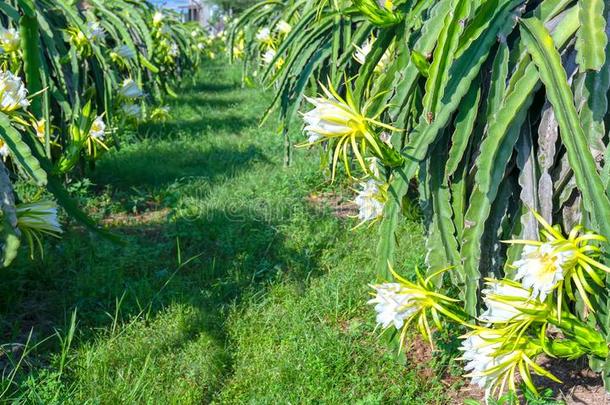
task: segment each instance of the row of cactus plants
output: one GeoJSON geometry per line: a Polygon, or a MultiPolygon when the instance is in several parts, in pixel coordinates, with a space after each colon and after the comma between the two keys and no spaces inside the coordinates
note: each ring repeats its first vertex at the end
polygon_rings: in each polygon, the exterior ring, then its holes
{"type": "Polygon", "coordinates": [[[83,223],[91,230],[111,238],[115,238],[100,229],[77,205],[65,188],[65,181],[80,176],[86,168],[92,167],[100,156],[118,145],[120,134],[146,120],[164,120],[169,117],[168,98],[175,97],[174,88],[185,73],[191,72],[199,65],[200,59],[215,56],[212,52],[222,40],[205,32],[199,26],[182,23],[178,15],[169,11],[157,9],[147,1],[121,0],[7,0],[0,2],[0,156],[0,187],[3,218],[1,229],[2,263],[6,267],[14,260],[23,241],[28,242],[32,251],[42,249],[43,236],[59,236],[62,232],[58,217],[58,202],[68,215],[83,223]],[[24,184],[28,192],[19,196],[15,191],[15,183],[24,184]]]}
{"type": "Polygon", "coordinates": [[[333,180],[338,170],[363,187],[355,201],[360,206],[360,222],[378,222],[377,282],[372,300],[383,328],[397,330],[403,341],[408,326],[416,326],[432,343],[435,331],[455,322],[464,330],[462,350],[466,374],[492,398],[517,389],[517,373],[529,391],[537,393],[530,373],[558,380],[536,362],[544,355],[572,360],[585,357],[610,388],[608,349],[610,338],[610,306],[607,255],[610,232],[610,165],[607,161],[610,76],[608,49],[610,4],[602,0],[394,0],[267,0],[244,12],[232,29],[229,45],[233,57],[243,60],[245,80],[258,79],[276,93],[265,119],[276,108],[281,113],[288,163],[291,149],[288,127],[302,110],[305,137],[295,143],[320,148],[333,180]],[[397,230],[412,209],[408,194],[416,187],[427,232],[426,271],[401,269],[394,256],[401,245],[397,230]]]}

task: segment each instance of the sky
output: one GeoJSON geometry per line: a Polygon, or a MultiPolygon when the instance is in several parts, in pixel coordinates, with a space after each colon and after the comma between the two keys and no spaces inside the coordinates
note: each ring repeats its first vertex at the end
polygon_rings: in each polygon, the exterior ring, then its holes
{"type": "Polygon", "coordinates": [[[180,6],[188,5],[189,1],[187,0],[152,0],[152,3],[156,5],[161,5],[165,3],[166,7],[172,8],[176,8],[180,6]]]}

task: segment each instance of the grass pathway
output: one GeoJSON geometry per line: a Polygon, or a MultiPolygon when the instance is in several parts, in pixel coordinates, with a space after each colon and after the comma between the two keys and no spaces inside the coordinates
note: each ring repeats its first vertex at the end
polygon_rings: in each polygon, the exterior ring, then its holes
{"type": "MultiPolygon", "coordinates": [[[[282,168],[282,140],[271,123],[259,129],[258,122],[270,96],[264,91],[240,88],[238,73],[220,64],[206,68],[182,91],[172,107],[172,122],[140,127],[137,142],[124,142],[122,149],[105,157],[87,181],[70,186],[90,212],[127,240],[124,246],[111,245],[72,226],[62,241],[48,245],[46,258],[32,263],[25,255],[7,271],[0,287],[0,326],[2,342],[23,341],[31,329],[33,342],[40,342],[11,396],[29,403],[148,403],[152,404],[249,403],[439,403],[441,384],[422,380],[416,372],[396,362],[393,355],[377,340],[370,308],[365,307],[376,238],[374,228],[350,232],[353,221],[342,220],[308,202],[311,191],[321,195],[330,190],[319,173],[317,152],[297,151],[292,168],[282,168]],[[73,310],[77,309],[74,340],[62,346],[55,337],[42,341],[56,330],[67,336],[73,310]]],[[[412,239],[402,246],[406,267],[422,261],[421,228],[412,224],[412,239]]]]}

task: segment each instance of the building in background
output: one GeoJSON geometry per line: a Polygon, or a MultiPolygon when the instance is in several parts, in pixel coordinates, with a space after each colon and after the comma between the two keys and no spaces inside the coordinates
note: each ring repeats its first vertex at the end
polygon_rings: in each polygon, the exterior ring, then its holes
{"type": "Polygon", "coordinates": [[[180,13],[184,22],[194,21],[199,23],[203,26],[208,28],[211,24],[211,20],[218,7],[215,7],[206,0],[152,0],[151,2],[157,6],[169,9],[174,10],[180,13]]]}
{"type": "Polygon", "coordinates": [[[183,21],[187,22],[192,21],[199,22],[203,26],[209,26],[210,17],[212,16],[212,10],[210,4],[205,1],[201,0],[190,0],[188,5],[184,5],[179,7],[179,9],[183,17],[183,21]]]}

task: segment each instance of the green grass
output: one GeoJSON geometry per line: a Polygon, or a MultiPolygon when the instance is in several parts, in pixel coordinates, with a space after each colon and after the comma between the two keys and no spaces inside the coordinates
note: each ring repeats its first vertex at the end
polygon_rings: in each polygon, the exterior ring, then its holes
{"type": "MultiPolygon", "coordinates": [[[[166,404],[235,403],[443,403],[442,385],[437,380],[423,381],[413,367],[397,362],[395,354],[379,340],[371,308],[366,306],[377,237],[375,227],[350,231],[356,220],[335,218],[330,210],[317,209],[306,200],[311,192],[321,193],[334,189],[321,174],[316,151],[297,150],[293,166],[282,168],[282,140],[273,121],[259,129],[258,120],[270,99],[267,91],[240,88],[237,72],[219,64],[206,67],[191,83],[185,85],[173,106],[171,122],[140,126],[137,142],[125,142],[120,149],[105,156],[87,180],[72,184],[71,189],[92,214],[127,241],[122,247],[89,235],[76,224],[70,224],[63,240],[48,242],[44,259],[31,262],[25,250],[15,265],[5,270],[0,289],[0,341],[25,343],[31,330],[30,349],[4,399],[25,403],[135,403],[166,404]],[[73,341],[64,343],[73,330],[73,341]],[[69,321],[76,310],[76,324],[69,321]]],[[[405,270],[423,261],[422,229],[417,223],[404,227],[401,248],[405,270]]],[[[0,366],[8,370],[6,356],[0,359],[0,366]]],[[[17,346],[12,355],[16,359],[23,353],[17,346]]]]}

